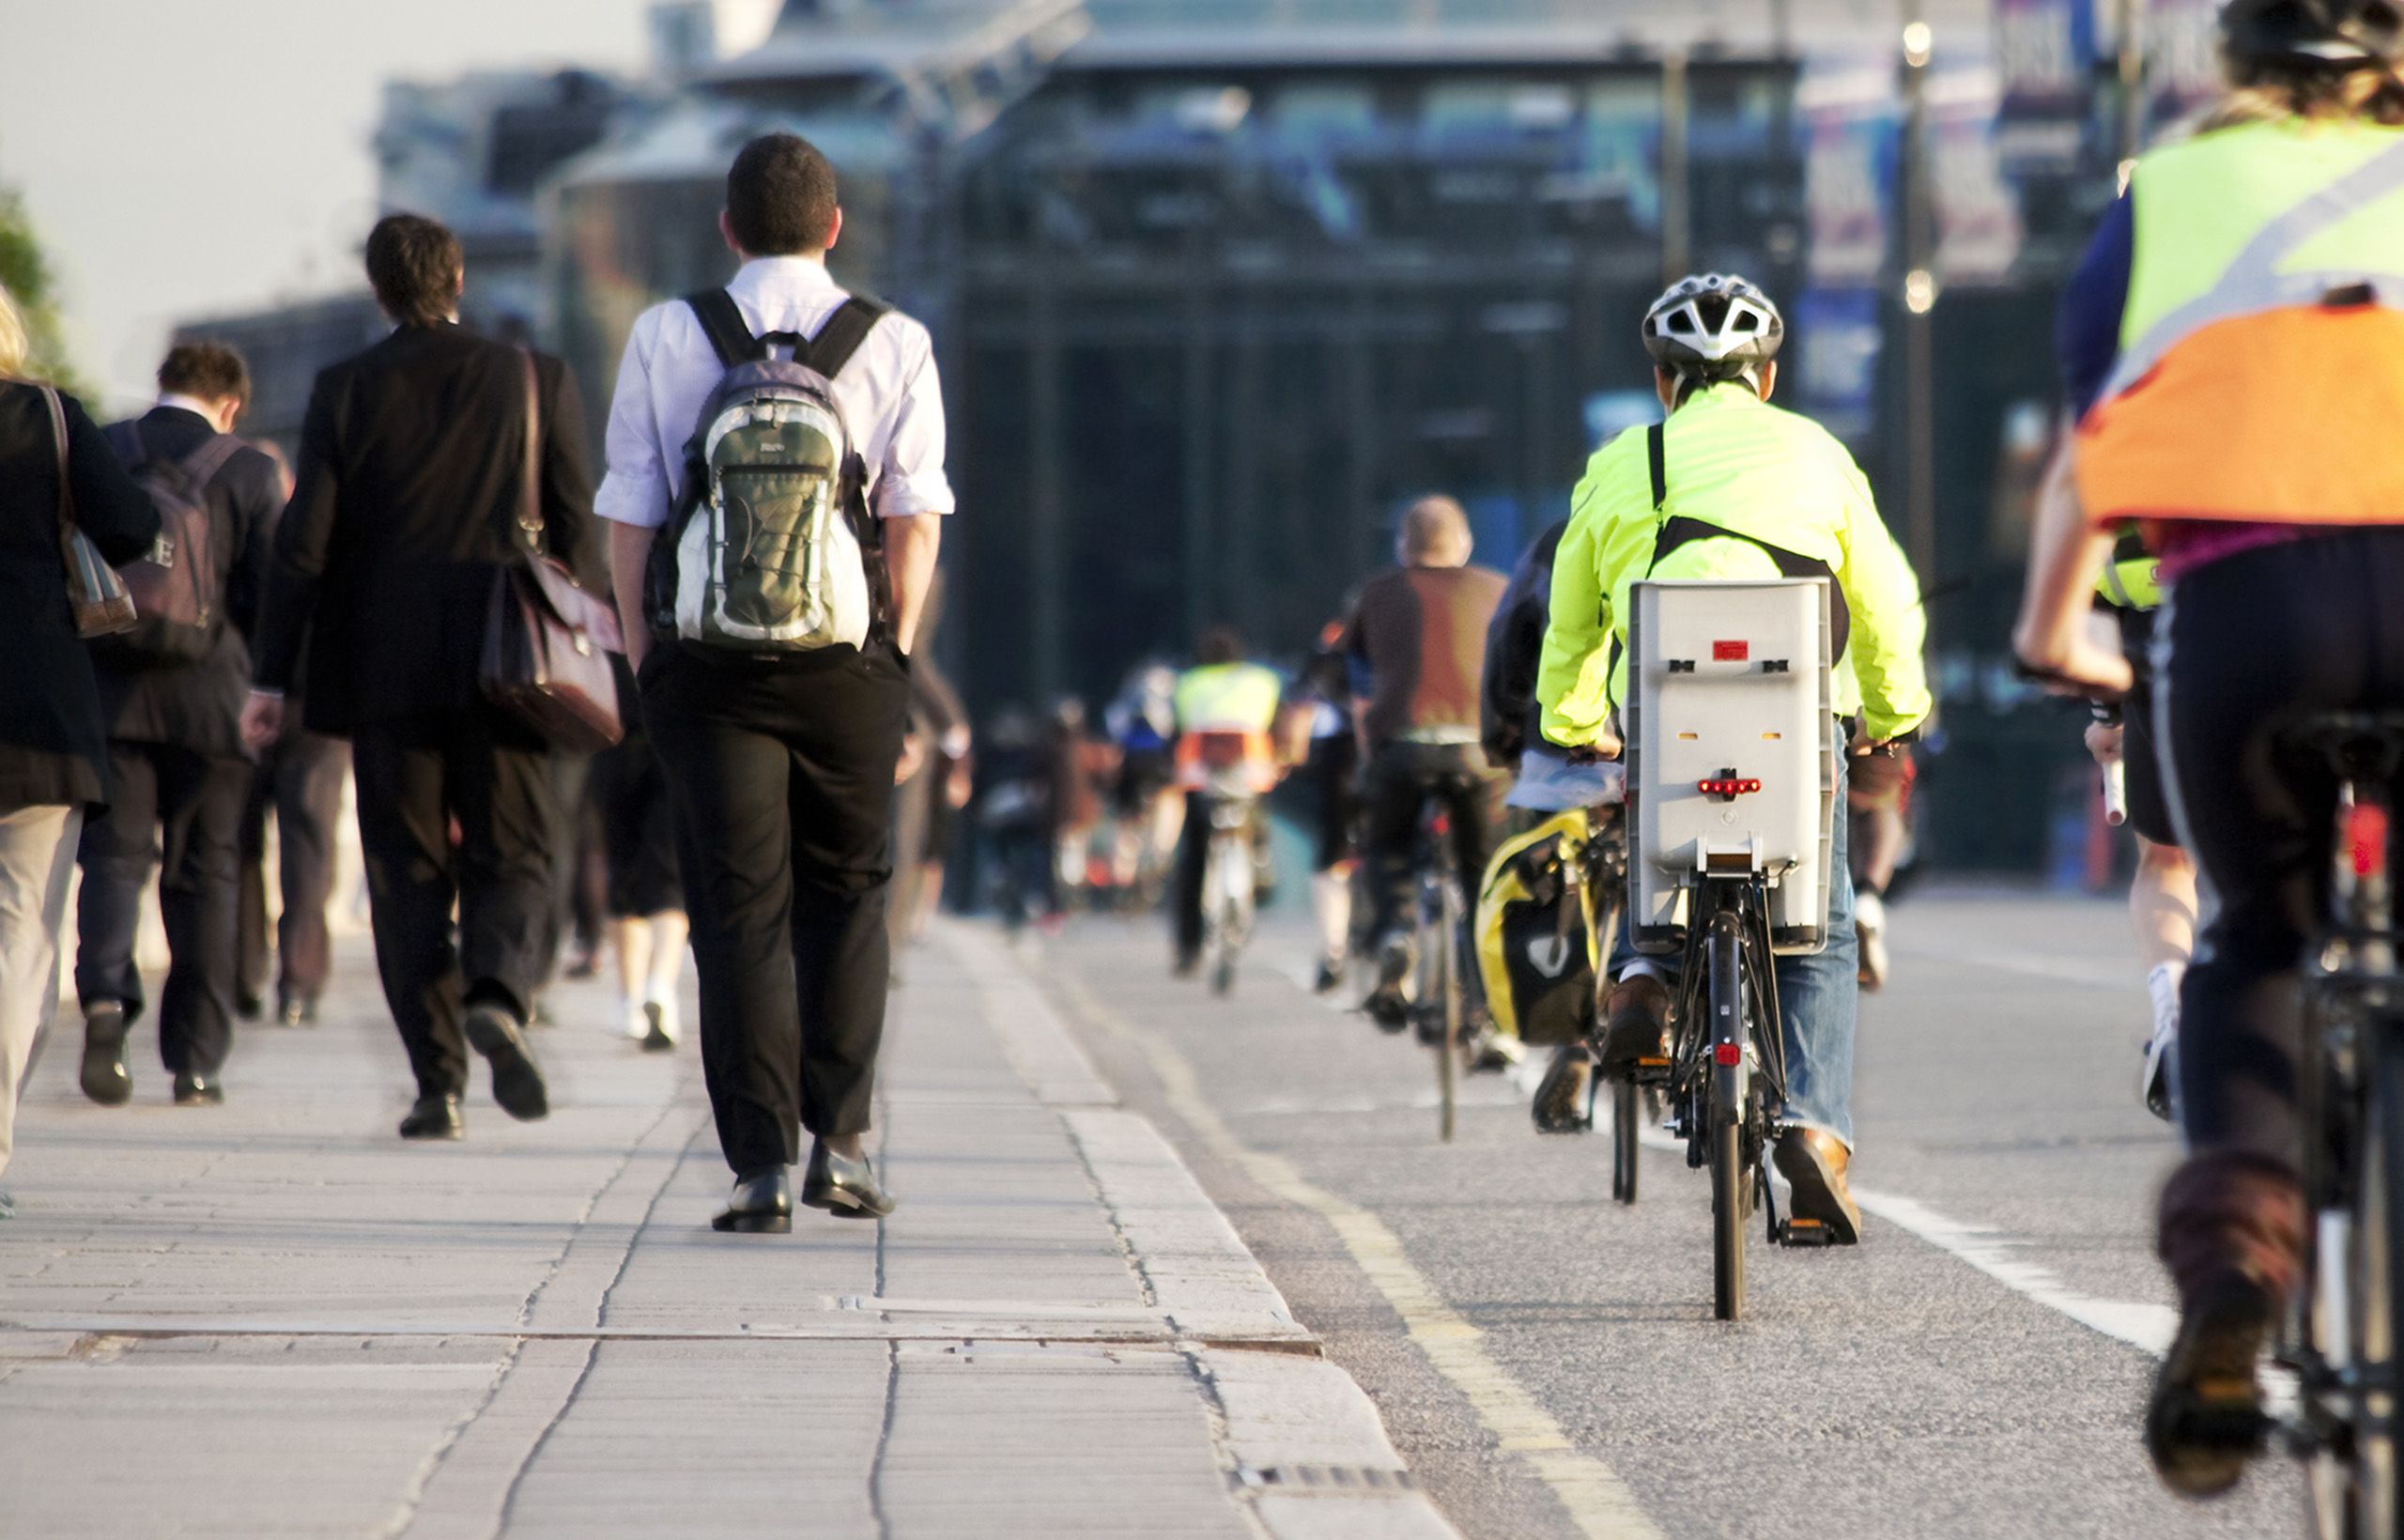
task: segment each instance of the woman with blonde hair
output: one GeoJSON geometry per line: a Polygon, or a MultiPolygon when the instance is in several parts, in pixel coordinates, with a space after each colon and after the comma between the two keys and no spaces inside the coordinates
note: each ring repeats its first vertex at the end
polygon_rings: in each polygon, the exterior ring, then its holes
{"type": "Polygon", "coordinates": [[[2153,645],[2157,751],[2179,834],[2219,901],[2180,990],[2179,1111],[2189,1151],[2160,1196],[2157,1247],[2180,1299],[2181,1329],[2163,1363],[2147,1417],[2147,1444],[2164,1482],[2187,1496],[2214,1496],[2238,1483],[2261,1420],[2258,1356],[2299,1288],[2312,1224],[2303,1180],[2307,1121],[2301,976],[2307,937],[2317,930],[2337,787],[2335,769],[2288,742],[2298,727],[2328,713],[2403,710],[2404,468],[2393,446],[2404,402],[2404,16],[2394,0],[2230,0],[2221,16],[2229,93],[2195,135],[2144,155],[2064,297],[2059,344],[2079,431],[2041,513],[2015,646],[2029,668],[2078,692],[2126,693],[2131,668],[2084,631],[2089,591],[2124,527],[2141,530],[2167,593],[2153,645]]]}
{"type": "MultiPolygon", "coordinates": [[[[74,398],[29,378],[29,340],[23,317],[6,286],[0,285],[0,655],[8,664],[0,670],[0,1172],[10,1160],[15,1110],[37,1042],[56,1005],[58,939],[81,825],[87,808],[105,803],[106,750],[100,693],[69,599],[61,522],[69,518],[113,563],[134,560],[149,549],[159,534],[159,516],[74,398]]],[[[6,1194],[0,1194],[0,1219],[13,1212],[6,1194]]]]}

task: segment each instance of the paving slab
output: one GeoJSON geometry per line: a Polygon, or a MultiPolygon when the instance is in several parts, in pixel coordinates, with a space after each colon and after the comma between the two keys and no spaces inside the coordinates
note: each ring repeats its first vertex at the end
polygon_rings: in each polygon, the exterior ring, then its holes
{"type": "Polygon", "coordinates": [[[174,1109],[149,1032],[136,1029],[134,1105],[100,1109],[79,1095],[68,1017],[31,1082],[9,1182],[20,1209],[0,1238],[0,1535],[412,1536],[919,1535],[1409,1536],[1452,1532],[1402,1468],[1369,1401],[1331,1363],[1153,1125],[1125,1107],[1061,1026],[1023,962],[992,932],[950,923],[911,962],[889,1037],[873,1154],[903,1206],[883,1224],[800,1215],[792,1237],[719,1236],[707,1226],[727,1188],[692,1045],[653,1056],[608,1032],[611,1001],[602,984],[562,984],[547,1002],[561,1026],[533,1035],[555,1088],[550,1119],[516,1125],[476,1086],[460,1144],[407,1146],[392,1132],[408,1100],[406,1074],[362,938],[345,938],[320,1027],[243,1029],[222,1108],[174,1109]]]}

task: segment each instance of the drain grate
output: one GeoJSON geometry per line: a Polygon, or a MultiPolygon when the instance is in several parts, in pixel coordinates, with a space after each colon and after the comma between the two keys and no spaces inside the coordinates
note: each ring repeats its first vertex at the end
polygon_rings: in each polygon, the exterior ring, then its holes
{"type": "Polygon", "coordinates": [[[1245,1488],[1296,1491],[1417,1491],[1417,1483],[1409,1471],[1383,1468],[1302,1464],[1256,1469],[1241,1467],[1234,1474],[1235,1485],[1245,1488]]]}

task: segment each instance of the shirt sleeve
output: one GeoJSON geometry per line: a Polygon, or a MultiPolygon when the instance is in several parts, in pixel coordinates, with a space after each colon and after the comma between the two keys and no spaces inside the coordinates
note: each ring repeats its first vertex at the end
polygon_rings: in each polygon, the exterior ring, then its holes
{"type": "Polygon", "coordinates": [[[2065,398],[2073,420],[2083,417],[2096,403],[2118,362],[2120,331],[2130,285],[2134,252],[2133,193],[2121,196],[2111,206],[2065,289],[2057,318],[2056,343],[2065,398]]]}
{"type": "Polygon", "coordinates": [[[1576,496],[1573,515],[1554,556],[1547,620],[1534,686],[1543,737],[1557,745],[1573,747],[1595,744],[1604,738],[1610,713],[1611,617],[1601,565],[1601,542],[1608,524],[1608,490],[1614,478],[1609,447],[1595,456],[1576,496]]]}
{"type": "Polygon", "coordinates": [[[871,498],[872,510],[883,518],[952,514],[956,502],[946,474],[947,427],[939,377],[929,338],[915,327],[911,361],[871,498]]]}
{"type": "Polygon", "coordinates": [[[1852,617],[1848,650],[1863,701],[1862,725],[1865,735],[1877,742],[1890,739],[1925,721],[1933,708],[1924,662],[1925,619],[1919,584],[1905,555],[1878,512],[1865,478],[1842,448],[1832,440],[1828,446],[1846,482],[1843,564],[1839,577],[1852,617]]]}
{"type": "Polygon", "coordinates": [[[650,362],[657,341],[659,311],[655,308],[638,318],[624,354],[605,436],[605,477],[593,500],[593,511],[606,519],[634,527],[657,529],[667,523],[671,502],[665,446],[660,441],[653,401],[650,362]]]}

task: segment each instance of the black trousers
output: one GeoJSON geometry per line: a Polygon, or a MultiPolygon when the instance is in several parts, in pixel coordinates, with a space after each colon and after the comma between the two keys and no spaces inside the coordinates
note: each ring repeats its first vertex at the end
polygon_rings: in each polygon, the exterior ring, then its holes
{"type": "Polygon", "coordinates": [[[379,976],[422,1096],[464,1094],[469,1079],[468,1049],[460,1026],[465,1005],[492,999],[525,1018],[544,976],[554,900],[555,772],[551,751],[516,722],[489,708],[362,723],[353,736],[353,768],[379,976]],[[455,850],[450,836],[455,819],[460,839],[455,850]]]}
{"type": "Polygon", "coordinates": [[[2201,935],[2182,989],[2180,1063],[2185,1132],[2196,1153],[2244,1152],[2296,1165],[2300,1163],[2301,956],[2324,903],[2337,784],[2322,757],[2285,747],[2285,736],[2314,715],[2335,710],[2404,708],[2404,624],[2393,597],[2404,590],[2404,529],[2382,528],[2317,535],[2214,561],[2181,578],[2165,616],[2168,636],[2158,716],[2175,817],[2219,904],[2201,935]]]}
{"type": "Polygon", "coordinates": [[[598,831],[597,841],[607,859],[603,909],[612,918],[643,918],[686,908],[679,861],[672,798],[664,769],[646,734],[632,723],[624,740],[593,760],[591,798],[598,831]]]}
{"type": "Polygon", "coordinates": [[[143,1013],[146,998],[134,954],[141,898],[156,864],[172,963],[160,1002],[159,1040],[162,1062],[171,1072],[210,1075],[221,1068],[230,1050],[237,922],[238,836],[254,769],[248,761],[161,744],[112,741],[109,746],[114,803],[85,824],[78,854],[85,876],[79,898],[76,985],[81,1001],[119,1000],[131,1021],[143,1013]]]}
{"type": "Polygon", "coordinates": [[[588,814],[588,793],[594,756],[554,752],[550,760],[551,791],[549,805],[552,826],[547,842],[554,856],[550,867],[554,895],[545,929],[537,990],[548,983],[557,972],[561,950],[571,934],[587,949],[598,947],[602,916],[590,904],[583,881],[588,836],[596,826],[588,814]]]}
{"type": "Polygon", "coordinates": [[[889,824],[910,688],[905,665],[884,644],[773,661],[715,657],[663,640],[646,659],[640,682],[645,728],[671,785],[699,983],[703,1064],[724,1157],[738,1176],[798,1161],[800,1129],[823,1135],[858,1133],[871,1125],[874,1069],[885,1022],[890,957],[886,917],[890,873],[889,824]]]}
{"type": "Polygon", "coordinates": [[[265,856],[267,821],[271,811],[278,828],[280,911],[274,941],[278,995],[300,1002],[320,997],[331,967],[327,915],[334,874],[336,829],[343,782],[348,768],[348,747],[344,741],[293,728],[268,751],[254,775],[239,837],[238,978],[240,993],[256,1001],[265,998],[269,980],[268,889],[265,856]]]}
{"type": "Polygon", "coordinates": [[[1456,865],[1467,901],[1473,905],[1502,823],[1509,778],[1487,766],[1479,746],[1398,743],[1385,745],[1373,751],[1361,774],[1362,841],[1373,903],[1372,934],[1381,938],[1403,927],[1411,901],[1414,849],[1421,809],[1431,796],[1441,796],[1449,815],[1456,865]]]}

